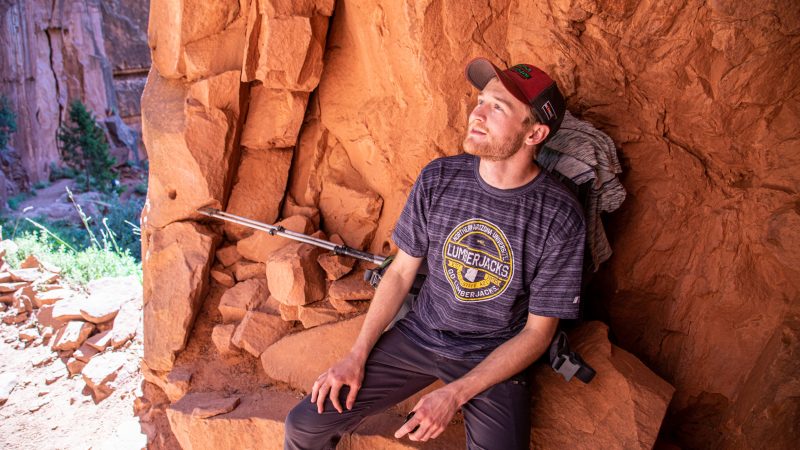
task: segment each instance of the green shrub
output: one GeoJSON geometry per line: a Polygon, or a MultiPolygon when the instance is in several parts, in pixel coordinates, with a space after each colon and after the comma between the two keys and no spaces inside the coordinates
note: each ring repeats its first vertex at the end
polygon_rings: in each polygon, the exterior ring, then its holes
{"type": "Polygon", "coordinates": [[[7,97],[3,95],[4,96],[0,96],[0,150],[5,149],[11,134],[17,130],[16,115],[10,107],[10,103],[7,97]]]}
{"type": "Polygon", "coordinates": [[[146,182],[142,182],[138,184],[134,187],[134,192],[140,195],[145,196],[147,193],[148,187],[146,182]]]}
{"type": "Polygon", "coordinates": [[[85,215],[81,207],[75,201],[71,192],[67,187],[67,193],[81,218],[83,229],[63,220],[48,222],[26,218],[21,221],[17,219],[13,224],[0,219],[0,235],[15,241],[19,247],[16,252],[6,254],[4,258],[12,267],[18,267],[23,260],[32,254],[42,261],[59,267],[63,276],[67,281],[80,284],[102,277],[137,275],[141,281],[140,249],[138,219],[144,201],[131,201],[112,209],[110,215],[99,220],[95,220],[85,215]]]}
{"type": "Polygon", "coordinates": [[[21,203],[32,197],[36,196],[36,190],[32,190],[27,192],[22,192],[11,197],[7,201],[9,208],[13,210],[18,210],[21,203]]]}
{"type": "Polygon", "coordinates": [[[78,174],[73,168],[66,166],[61,167],[52,162],[50,164],[50,172],[49,179],[51,183],[60,179],[73,179],[77,178],[78,174]]]}
{"type": "Polygon", "coordinates": [[[4,259],[13,267],[18,267],[21,262],[31,254],[35,255],[39,260],[61,268],[63,277],[68,281],[80,284],[84,284],[92,280],[105,277],[137,275],[141,281],[141,265],[127,252],[115,252],[109,247],[90,247],[80,250],[71,249],[59,243],[46,233],[42,231],[26,232],[14,239],[19,248],[16,252],[7,254],[4,259]]]}
{"type": "Polygon", "coordinates": [[[62,158],[65,164],[79,174],[77,181],[84,186],[85,190],[95,189],[101,192],[112,192],[114,188],[115,174],[113,168],[116,161],[110,156],[109,147],[102,129],[97,123],[92,113],[77,99],[70,103],[69,116],[69,123],[60,127],[57,136],[62,158]]]}
{"type": "Polygon", "coordinates": [[[134,260],[139,261],[141,257],[140,233],[138,228],[140,214],[144,204],[145,199],[133,197],[125,203],[119,203],[119,198],[103,198],[103,201],[112,205],[106,217],[98,219],[85,216],[81,219],[86,221],[86,225],[74,223],[65,219],[52,220],[39,216],[27,219],[0,218],[0,227],[3,237],[14,240],[18,236],[42,232],[44,228],[54,241],[61,241],[67,246],[79,250],[92,247],[97,240],[97,245],[104,246],[104,233],[109,246],[118,247],[120,251],[128,253],[134,260]],[[109,243],[113,237],[114,244],[109,243]]]}

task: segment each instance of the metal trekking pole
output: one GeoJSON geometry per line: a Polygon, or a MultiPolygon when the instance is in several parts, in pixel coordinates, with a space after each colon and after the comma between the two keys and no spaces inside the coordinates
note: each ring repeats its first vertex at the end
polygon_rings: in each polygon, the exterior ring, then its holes
{"type": "Polygon", "coordinates": [[[262,231],[266,232],[273,236],[277,235],[294,240],[323,248],[334,252],[335,254],[347,256],[363,260],[378,265],[382,265],[386,259],[385,257],[365,252],[343,245],[339,245],[332,242],[310,236],[300,233],[288,230],[281,226],[267,224],[212,208],[208,207],[204,207],[197,210],[201,214],[221,220],[234,223],[262,231]]]}

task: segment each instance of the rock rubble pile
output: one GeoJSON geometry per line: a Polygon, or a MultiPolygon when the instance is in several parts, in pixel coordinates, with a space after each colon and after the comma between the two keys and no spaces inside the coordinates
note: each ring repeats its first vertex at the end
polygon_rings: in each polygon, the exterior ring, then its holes
{"type": "MultiPolygon", "coordinates": [[[[3,323],[18,328],[17,336],[8,338],[5,343],[19,349],[31,347],[49,346],[53,353],[32,362],[33,367],[42,367],[60,360],[66,368],[66,372],[58,372],[48,384],[63,376],[81,376],[96,404],[106,398],[115,390],[121,371],[128,370],[126,364],[132,357],[123,351],[136,336],[142,334],[141,285],[136,277],[98,279],[89,283],[84,291],[62,282],[58,268],[41,262],[33,254],[24,261],[19,269],[13,269],[1,258],[16,245],[11,241],[2,241],[0,246],[0,317],[3,323]]],[[[13,389],[14,379],[4,379],[0,391],[0,403],[4,403],[13,389]]]]}

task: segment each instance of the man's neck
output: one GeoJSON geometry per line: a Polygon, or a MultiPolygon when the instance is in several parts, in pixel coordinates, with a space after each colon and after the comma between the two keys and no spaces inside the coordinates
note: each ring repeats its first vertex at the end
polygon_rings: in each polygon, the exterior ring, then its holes
{"type": "Polygon", "coordinates": [[[538,165],[534,161],[530,152],[524,151],[519,151],[511,157],[507,159],[498,161],[493,161],[481,158],[479,164],[479,173],[484,182],[497,189],[512,189],[520,187],[530,182],[538,175],[541,170],[538,165]]]}

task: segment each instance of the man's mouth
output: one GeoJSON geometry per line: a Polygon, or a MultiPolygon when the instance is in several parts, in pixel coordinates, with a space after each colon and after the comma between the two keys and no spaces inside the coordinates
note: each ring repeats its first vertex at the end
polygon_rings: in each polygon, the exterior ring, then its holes
{"type": "Polygon", "coordinates": [[[487,133],[487,131],[475,128],[471,128],[469,131],[469,135],[482,136],[486,135],[487,133]]]}

